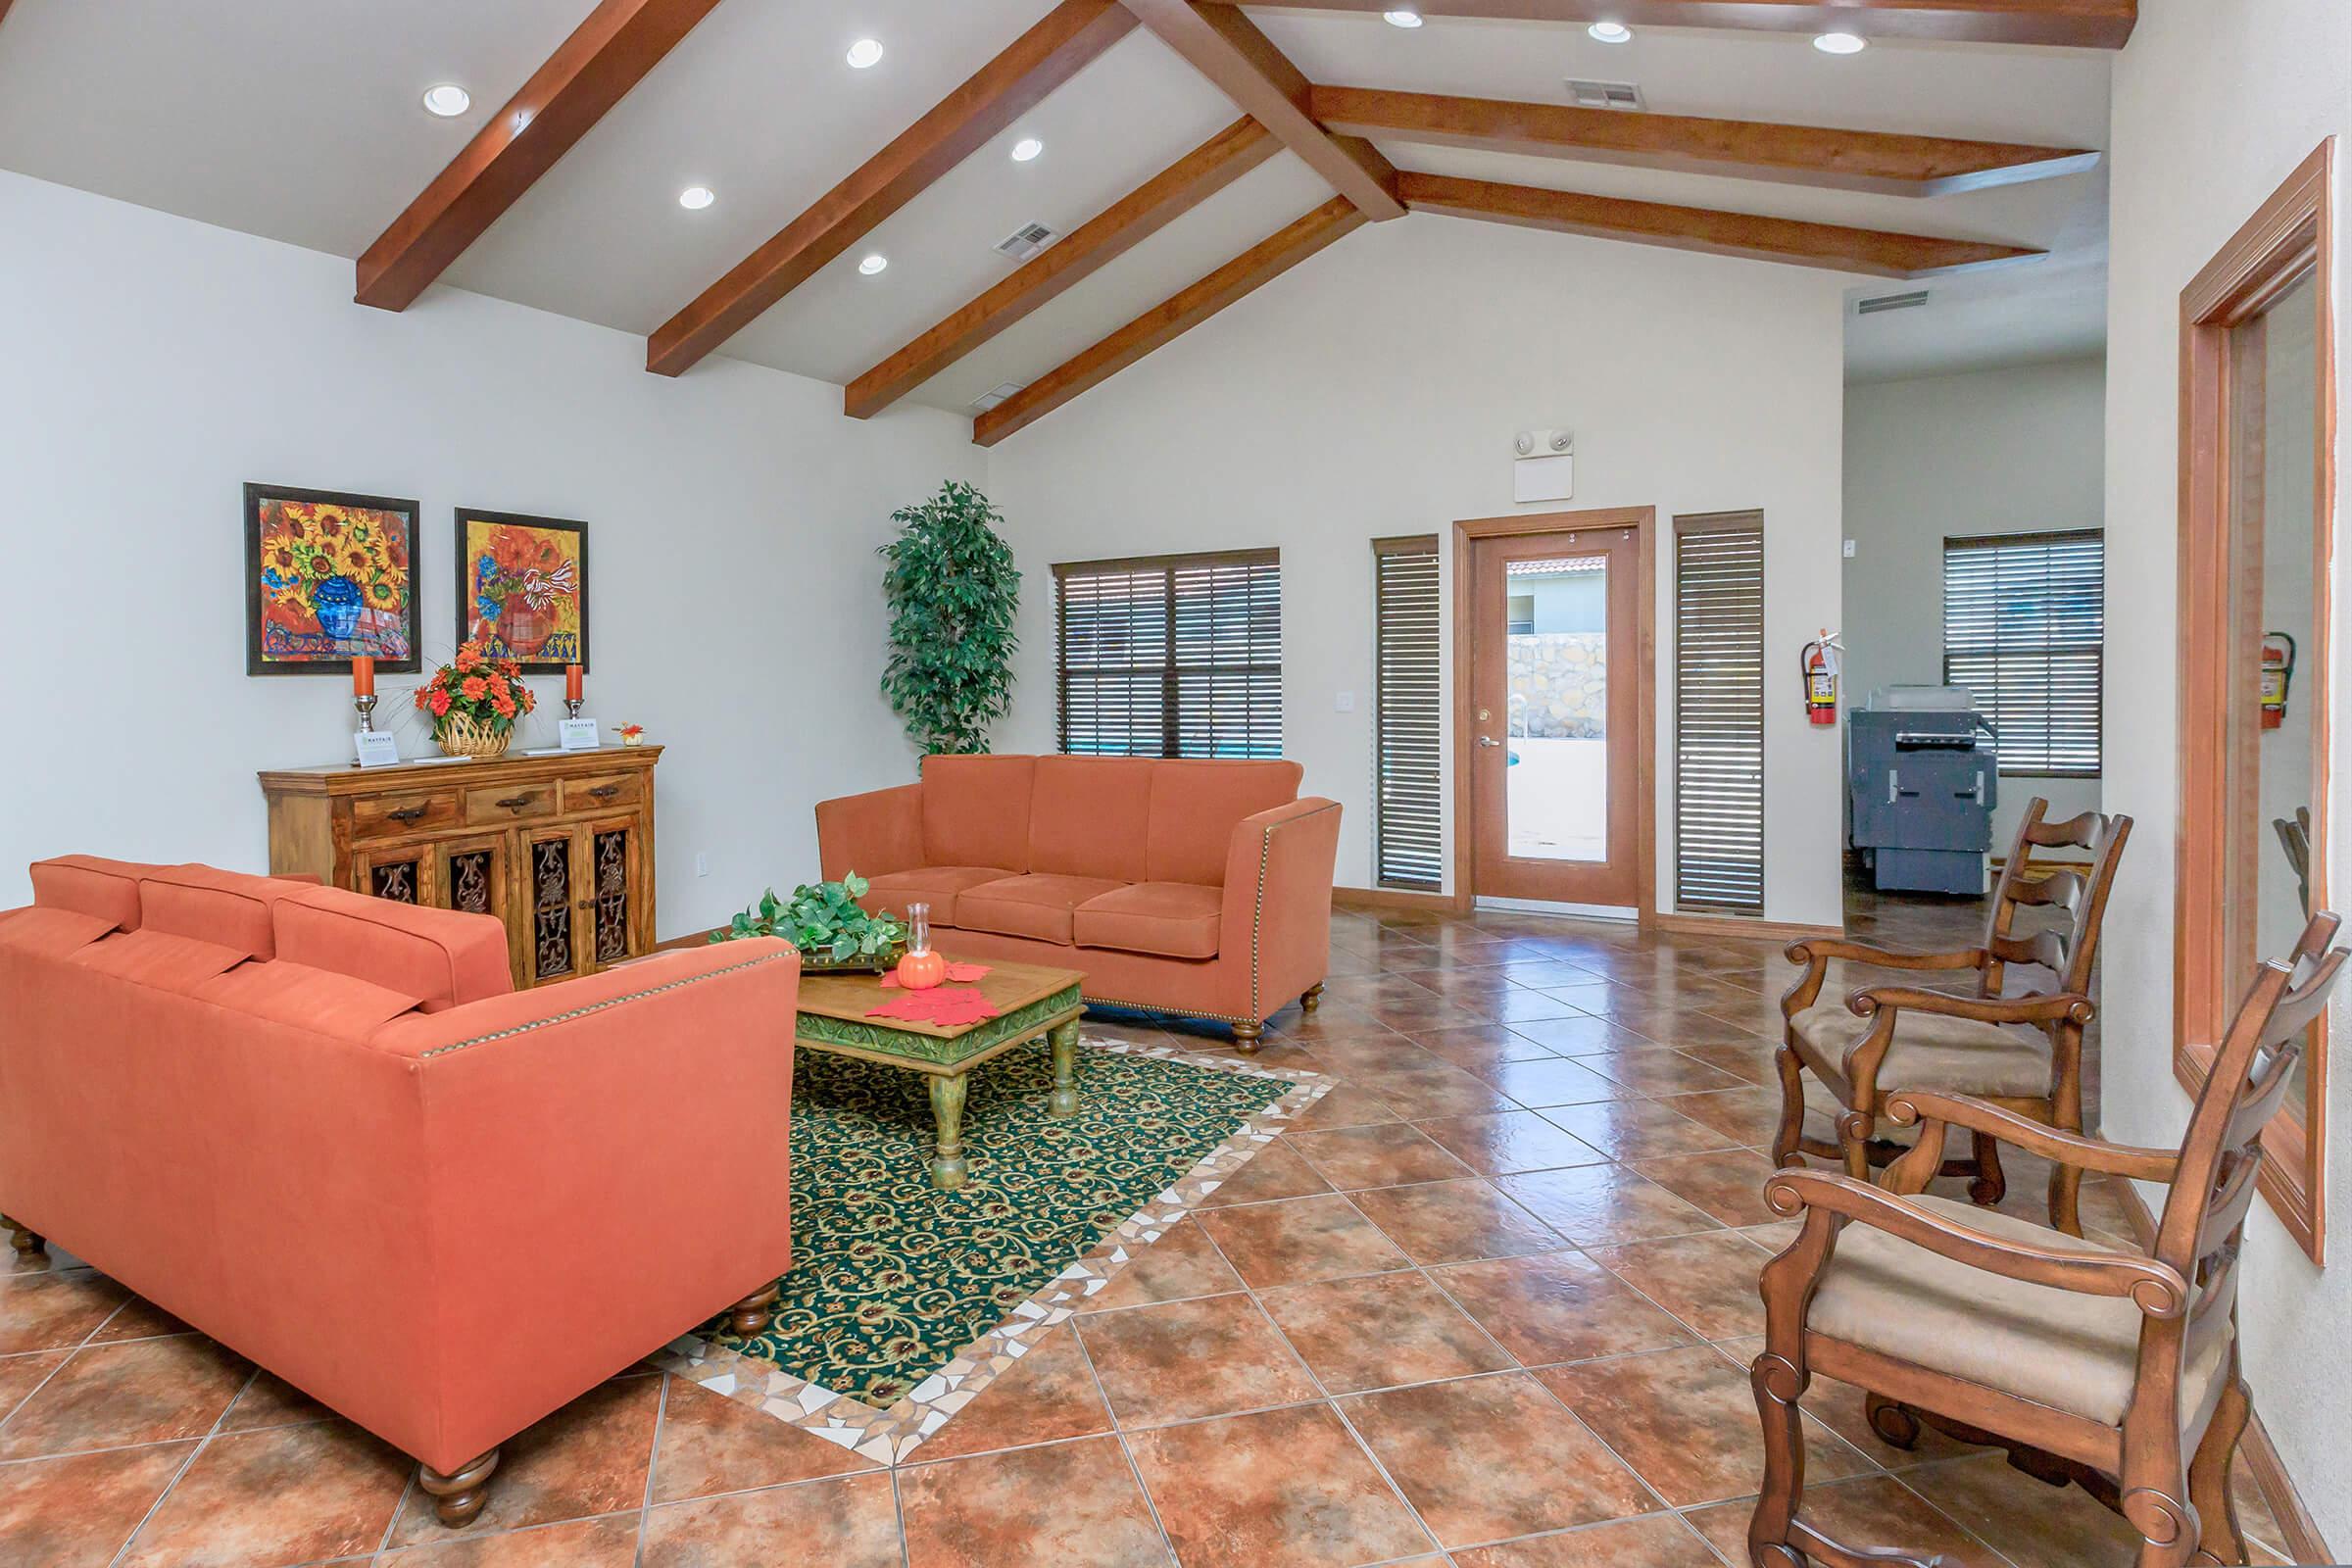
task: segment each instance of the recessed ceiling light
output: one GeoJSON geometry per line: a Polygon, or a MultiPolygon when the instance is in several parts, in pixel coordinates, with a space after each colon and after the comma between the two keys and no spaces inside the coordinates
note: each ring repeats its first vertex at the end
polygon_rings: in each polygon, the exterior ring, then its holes
{"type": "Polygon", "coordinates": [[[866,255],[858,265],[858,270],[865,275],[873,275],[881,272],[889,266],[887,258],[879,253],[866,255]]]}
{"type": "Polygon", "coordinates": [[[1592,24],[1588,29],[1589,35],[1595,40],[1607,44],[1622,44],[1632,40],[1633,31],[1623,24],[1611,21],[1601,21],[1592,24]]]}
{"type": "Polygon", "coordinates": [[[1860,53],[1867,47],[1867,41],[1855,33],[1840,31],[1831,31],[1818,34],[1813,41],[1814,47],[1822,52],[1834,55],[1851,55],[1860,53]]]}
{"type": "Polygon", "coordinates": [[[1042,141],[1034,137],[1025,137],[1015,142],[1010,151],[1010,157],[1014,162],[1023,163],[1035,160],[1042,154],[1043,146],[1042,141]]]}
{"type": "Polygon", "coordinates": [[[880,42],[871,38],[862,38],[856,41],[847,52],[847,64],[856,69],[869,69],[883,58],[884,50],[880,42]]]}
{"type": "Polygon", "coordinates": [[[453,83],[441,83],[429,87],[422,96],[422,103],[429,113],[441,118],[453,118],[463,114],[470,107],[470,95],[466,89],[453,83]]]}
{"type": "Polygon", "coordinates": [[[712,205],[715,199],[714,193],[708,187],[696,185],[685,188],[678,197],[679,205],[691,211],[700,211],[712,205]]]}
{"type": "Polygon", "coordinates": [[[1384,20],[1392,25],[1408,29],[1422,27],[1424,19],[1418,12],[1407,9],[1394,9],[1383,12],[1384,20]]]}

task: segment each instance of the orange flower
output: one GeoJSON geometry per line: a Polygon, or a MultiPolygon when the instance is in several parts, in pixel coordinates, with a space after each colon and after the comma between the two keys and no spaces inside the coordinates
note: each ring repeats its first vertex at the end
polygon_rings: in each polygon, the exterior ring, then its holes
{"type": "Polygon", "coordinates": [[[446,715],[452,703],[447,690],[438,688],[433,691],[430,704],[431,709],[436,717],[446,715]]]}
{"type": "Polygon", "coordinates": [[[479,702],[483,697],[487,689],[487,683],[481,676],[473,675],[466,678],[460,685],[460,691],[464,698],[469,702],[479,702]]]}
{"type": "Polygon", "coordinates": [[[516,710],[516,705],[509,698],[502,696],[495,700],[493,705],[497,712],[504,717],[511,718],[514,716],[516,710]]]}
{"type": "Polygon", "coordinates": [[[503,700],[509,696],[510,684],[505,675],[494,671],[489,679],[489,689],[493,696],[503,700]]]}

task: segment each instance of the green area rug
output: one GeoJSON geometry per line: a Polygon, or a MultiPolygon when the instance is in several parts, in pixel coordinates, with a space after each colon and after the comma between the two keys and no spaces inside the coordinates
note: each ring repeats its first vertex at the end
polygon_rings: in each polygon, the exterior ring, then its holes
{"type": "Polygon", "coordinates": [[[927,1177],[934,1130],[925,1078],[915,1073],[805,1051],[796,1062],[791,1152],[794,1260],[765,1333],[744,1340],[717,1318],[701,1332],[713,1343],[877,1408],[894,1404],[1206,1157],[1245,1122],[1298,1086],[1288,1081],[1096,1048],[1078,1052],[1079,1115],[1064,1120],[1050,1116],[1051,1051],[1041,1042],[1008,1053],[973,1072],[962,1127],[969,1181],[954,1194],[935,1191],[927,1177]]]}

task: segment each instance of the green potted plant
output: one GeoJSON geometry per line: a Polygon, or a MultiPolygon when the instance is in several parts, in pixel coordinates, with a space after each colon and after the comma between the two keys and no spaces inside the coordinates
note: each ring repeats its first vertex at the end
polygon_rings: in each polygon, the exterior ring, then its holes
{"type": "Polygon", "coordinates": [[[1008,710],[1012,681],[1009,662],[1017,645],[1013,630],[1020,579],[1011,552],[995,530],[1003,515],[971,484],[949,482],[930,500],[893,514],[902,532],[878,551],[887,561],[883,589],[890,614],[889,657],[881,687],[913,742],[925,753],[986,753],[989,727],[1008,710]]]}
{"type": "Polygon", "coordinates": [[[788,902],[769,889],[756,905],[710,934],[713,943],[757,937],[778,937],[799,949],[806,971],[852,972],[883,972],[894,966],[906,948],[906,931],[903,922],[890,912],[868,913],[856,902],[869,890],[866,880],[850,871],[842,880],[796,887],[788,902]]]}

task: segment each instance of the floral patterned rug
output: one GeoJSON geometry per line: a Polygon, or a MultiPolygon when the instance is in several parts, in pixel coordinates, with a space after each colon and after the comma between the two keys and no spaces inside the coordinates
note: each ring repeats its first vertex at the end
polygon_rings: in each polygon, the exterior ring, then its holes
{"type": "Polygon", "coordinates": [[[962,1127],[969,1180],[953,1194],[933,1190],[928,1175],[933,1127],[925,1078],[912,1072],[804,1051],[796,1063],[791,1165],[795,1260],[764,1333],[744,1340],[716,1319],[701,1332],[705,1340],[877,1408],[891,1406],[984,1335],[1297,1085],[1281,1079],[1205,1068],[1156,1056],[1084,1048],[1078,1053],[1079,1114],[1062,1120],[1048,1113],[1052,1057],[1043,1041],[1001,1055],[972,1073],[962,1127]]]}

